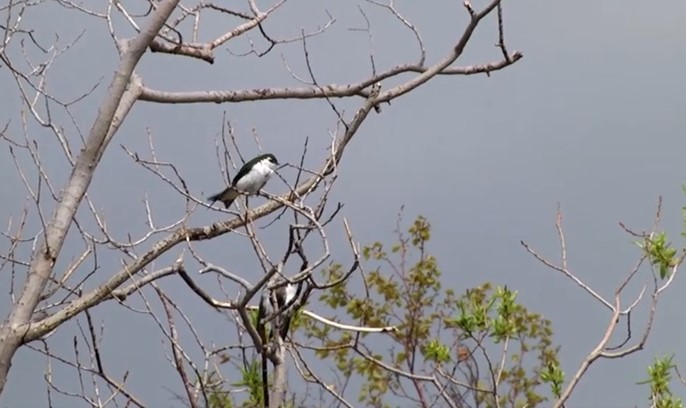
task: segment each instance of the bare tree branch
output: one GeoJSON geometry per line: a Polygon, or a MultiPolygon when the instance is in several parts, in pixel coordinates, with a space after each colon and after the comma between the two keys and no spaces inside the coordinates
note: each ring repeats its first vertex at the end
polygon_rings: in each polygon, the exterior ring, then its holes
{"type": "MultiPolygon", "coordinates": [[[[77,158],[72,174],[61,196],[61,200],[46,230],[46,238],[40,249],[34,252],[27,280],[19,300],[9,316],[8,324],[0,327],[0,393],[4,389],[12,358],[16,350],[22,341],[23,334],[20,327],[28,322],[32,313],[36,306],[47,283],[79,205],[90,184],[96,167],[103,153],[111,127],[118,127],[113,122],[136,66],[149,44],[177,5],[178,0],[168,0],[162,2],[152,15],[144,30],[126,45],[121,63],[108,90],[108,95],[99,112],[84,148],[77,158]]],[[[124,117],[118,117],[120,123],[124,117]]]]}
{"type": "MultiPolygon", "coordinates": [[[[356,339],[346,345],[377,366],[409,381],[419,395],[411,400],[424,407],[444,403],[452,407],[462,406],[460,394],[452,394],[456,384],[438,375],[423,375],[410,363],[405,371],[384,362],[360,345],[359,339],[370,334],[397,335],[398,326],[389,322],[344,324],[312,311],[311,296],[335,291],[360,272],[368,297],[369,290],[361,263],[360,249],[345,218],[342,225],[354,259],[345,269],[323,281],[320,273],[331,259],[330,230],[344,207],[340,202],[327,209],[344,152],[371,112],[381,113],[380,106],[420,87],[437,76],[487,74],[508,67],[522,58],[522,53],[506,51],[501,0],[492,0],[480,11],[465,3],[470,19],[448,52],[429,66],[424,41],[417,27],[399,11],[393,0],[386,3],[368,0],[414,35],[419,49],[417,62],[380,68],[374,47],[371,13],[359,8],[368,36],[371,73],[358,81],[341,85],[320,83],[309,38],[324,33],[336,20],[326,9],[323,24],[279,38],[268,22],[288,2],[276,0],[264,6],[253,0],[230,6],[209,1],[182,4],[177,0],[131,3],[112,1],[101,4],[83,4],[67,0],[55,0],[62,8],[101,22],[114,42],[120,61],[89,132],[84,134],[72,105],[83,102],[97,87],[99,80],[82,92],[62,98],[48,91],[48,73],[58,56],[65,55],[81,37],[46,45],[34,31],[23,26],[25,11],[43,2],[12,1],[0,10],[8,15],[1,24],[0,62],[16,84],[22,107],[20,127],[24,137],[11,135],[9,123],[0,133],[0,139],[6,143],[28,197],[22,215],[12,218],[4,235],[9,249],[0,256],[0,270],[11,269],[9,292],[13,305],[8,321],[0,326],[0,389],[2,393],[14,354],[23,343],[47,356],[48,371],[45,378],[49,405],[56,393],[96,406],[144,403],[124,387],[130,373],[118,378],[105,371],[100,346],[105,324],[96,332],[91,313],[94,307],[106,301],[132,312],[152,317],[165,342],[171,345],[171,355],[165,356],[182,381],[183,391],[171,393],[191,407],[208,404],[212,396],[252,393],[251,384],[235,385],[220,368],[225,363],[245,372],[260,353],[266,366],[271,361],[272,381],[262,380],[268,395],[263,397],[268,406],[281,406],[289,401],[287,352],[294,356],[295,366],[307,383],[316,384],[321,397],[351,407],[344,394],[350,378],[341,381],[338,389],[315,373],[298,348],[307,348],[296,340],[291,324],[303,316],[312,326],[356,339]],[[138,100],[157,103],[227,103],[318,98],[335,114],[327,157],[321,158],[319,167],[310,167],[307,138],[299,164],[286,164],[297,173],[294,181],[279,173],[285,189],[280,194],[258,193],[267,203],[252,209],[247,198],[237,211],[213,208],[197,195],[182,167],[160,158],[148,130],[148,152],[141,153],[130,147],[121,146],[133,162],[158,178],[185,207],[182,215],[161,225],[154,198],[142,197],[144,231],[119,231],[109,221],[89,185],[108,146],[138,100]],[[307,73],[299,77],[282,56],[287,71],[305,86],[183,92],[157,90],[145,85],[137,66],[144,53],[161,53],[213,63],[220,48],[243,37],[250,51],[231,55],[260,57],[286,44],[301,45],[307,73]],[[189,318],[158,280],[177,274],[194,296],[225,316],[236,329],[237,343],[207,346],[189,318]],[[478,24],[488,15],[497,13],[500,61],[461,67],[457,63],[478,24]],[[256,263],[247,280],[233,265],[235,259],[209,260],[200,242],[230,234],[248,242],[253,250],[232,256],[250,257],[256,263]],[[70,175],[61,187],[44,162],[43,141],[33,137],[30,123],[49,131],[70,175]],[[74,336],[72,357],[59,356],[48,349],[47,337],[72,318],[81,334],[74,336]],[[52,364],[66,365],[75,371],[76,387],[70,390],[53,377],[52,364]],[[285,250],[274,253],[263,238],[284,224],[285,250]],[[202,358],[191,360],[192,352],[182,347],[180,325],[185,323],[202,358]],[[210,223],[194,224],[198,210],[207,210],[226,219],[210,223]],[[227,24],[206,38],[203,23],[209,16],[227,24]],[[190,271],[216,279],[216,287],[205,289],[190,271]],[[162,311],[153,308],[148,300],[150,285],[162,302],[162,311]],[[254,305],[258,293],[272,308],[260,314],[254,305]],[[356,111],[340,108],[340,98],[359,101],[356,111]],[[119,267],[101,260],[102,253],[119,257],[119,267]],[[79,248],[74,254],[67,238],[76,232],[79,248]],[[181,250],[175,261],[165,259],[181,244],[181,250]],[[37,232],[25,227],[35,216],[37,232]],[[240,355],[238,364],[222,353],[240,355]],[[22,293],[15,299],[16,284],[23,284],[22,293]],[[124,29],[135,35],[129,39],[120,36],[124,29]],[[34,347],[33,341],[44,343],[44,351],[34,347]],[[44,58],[37,63],[32,49],[44,58]],[[262,44],[253,43],[253,33],[262,44]],[[270,216],[265,225],[258,220],[270,216]],[[78,211],[85,198],[86,208],[78,211]],[[192,255],[184,262],[186,250],[192,255]],[[21,257],[30,252],[30,260],[21,257]]],[[[221,140],[216,146],[218,163],[226,178],[246,159],[234,125],[223,115],[221,140]]],[[[503,360],[490,366],[495,386],[503,373],[503,360]]],[[[264,151],[256,129],[251,134],[258,151],[264,151]]],[[[624,311],[627,315],[643,297],[643,293],[624,311]]],[[[467,354],[485,350],[477,338],[477,346],[467,354]]],[[[468,385],[476,392],[477,374],[468,385]]],[[[414,343],[412,356],[420,355],[414,343]]]]}

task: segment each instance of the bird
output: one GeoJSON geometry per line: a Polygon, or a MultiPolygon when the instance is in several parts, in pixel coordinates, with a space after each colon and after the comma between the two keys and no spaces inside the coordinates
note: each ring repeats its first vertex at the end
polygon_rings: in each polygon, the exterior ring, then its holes
{"type": "Polygon", "coordinates": [[[262,189],[273,174],[275,169],[279,164],[275,156],[271,153],[267,153],[256,157],[244,164],[234,178],[230,186],[229,186],[219,193],[208,197],[208,202],[213,203],[216,201],[221,201],[227,209],[241,193],[246,193],[250,195],[254,195],[262,189]]]}
{"type": "MultiPolygon", "coordinates": [[[[279,309],[292,306],[291,305],[295,302],[296,298],[300,293],[302,286],[302,281],[297,286],[290,283],[281,288],[277,289],[276,293],[277,303],[279,309]]],[[[292,310],[284,313],[283,320],[279,329],[279,333],[282,339],[285,340],[289,330],[293,312],[292,310]]]]}
{"type": "MultiPolygon", "coordinates": [[[[285,340],[289,330],[293,314],[295,313],[294,306],[303,289],[303,282],[293,283],[287,283],[282,279],[277,279],[280,286],[274,289],[275,304],[269,295],[269,291],[265,290],[259,304],[258,311],[258,321],[259,331],[264,330],[264,325],[262,321],[264,318],[272,319],[272,314],[279,313],[280,321],[277,330],[281,338],[285,340]]],[[[272,336],[275,331],[271,331],[272,336]]]]}

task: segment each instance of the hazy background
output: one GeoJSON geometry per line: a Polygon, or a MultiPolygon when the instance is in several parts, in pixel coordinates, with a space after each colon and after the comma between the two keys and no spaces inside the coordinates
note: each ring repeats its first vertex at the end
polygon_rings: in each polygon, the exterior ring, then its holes
{"type": "MultiPolygon", "coordinates": [[[[608,298],[640,255],[631,238],[618,227],[619,220],[638,230],[651,227],[658,195],[664,195],[664,225],[675,243],[681,244],[683,192],[686,117],[683,113],[686,64],[686,4],[678,0],[537,1],[505,2],[506,41],[510,49],[524,52],[524,60],[491,76],[441,77],[370,115],[346,152],[333,198],[345,202],[345,213],[359,242],[392,242],[397,211],[404,204],[406,222],[423,213],[434,226],[430,250],[438,257],[445,287],[460,291],[488,280],[519,290],[521,302],[552,320],[565,372],[570,376],[601,337],[609,312],[561,275],[538,264],[518,243],[523,239],[554,260],[559,255],[554,223],[557,202],[562,203],[571,269],[608,298]]],[[[250,135],[254,127],[264,149],[275,153],[282,162],[297,162],[305,136],[311,139],[310,167],[322,162],[336,118],[325,101],[288,101],[239,104],[158,105],[138,102],[107,151],[89,192],[117,236],[146,231],[142,200],[147,193],[160,226],[180,217],[185,201],[148,172],[132,163],[119,144],[145,154],[148,130],[153,135],[160,160],[176,163],[194,193],[206,196],[224,187],[213,150],[225,110],[246,156],[258,153],[250,135]]],[[[273,37],[293,37],[327,22],[326,9],[338,20],[325,34],[308,41],[313,67],[321,83],[357,82],[370,74],[367,33],[349,30],[366,26],[356,6],[360,4],[371,20],[377,69],[417,60],[414,37],[387,12],[366,2],[291,0],[264,25],[273,37]]],[[[83,32],[82,38],[54,64],[48,77],[50,90],[66,99],[78,97],[102,78],[103,84],[72,110],[83,133],[89,130],[118,60],[104,23],[47,2],[26,14],[24,27],[35,28],[37,37],[50,44],[57,32],[62,46],[83,32]]],[[[147,86],[163,90],[220,90],[299,85],[283,67],[281,52],[298,75],[306,75],[301,46],[297,43],[262,57],[235,58],[225,51],[248,52],[247,37],[219,49],[215,64],[157,54],[146,54],[138,71],[147,86]]],[[[647,406],[648,387],[634,385],[647,377],[646,367],[657,353],[677,352],[675,362],[683,367],[686,357],[681,352],[686,336],[682,319],[684,282],[679,277],[661,302],[647,349],[622,360],[597,362],[583,379],[569,407],[647,406]]],[[[181,392],[179,380],[164,357],[168,350],[151,318],[107,303],[93,310],[98,325],[105,321],[103,356],[113,376],[132,370],[127,384],[152,406],[178,405],[168,389],[181,392]]],[[[397,1],[397,8],[421,30],[430,64],[443,56],[461,33],[467,16],[460,1],[397,1]]],[[[0,403],[4,407],[43,406],[45,358],[24,348],[14,359],[10,378],[0,403]]],[[[192,295],[177,278],[162,284],[209,338],[221,341],[232,326],[192,295]]],[[[197,246],[204,255],[249,278],[255,262],[242,256],[248,248],[238,236],[225,236],[197,246]]],[[[2,223],[18,213],[27,196],[6,147],[0,154],[2,223]]],[[[484,63],[500,59],[494,15],[482,24],[459,64],[484,63]]],[[[58,190],[69,172],[49,130],[30,125],[31,136],[39,140],[42,157],[58,190]]],[[[0,121],[12,120],[10,131],[21,136],[20,103],[15,82],[4,69],[0,75],[0,121]]],[[[69,356],[79,327],[71,321],[49,340],[52,350],[69,356]]],[[[236,21],[217,18],[202,20],[202,41],[230,28],[236,21]]],[[[351,260],[338,224],[332,235],[335,261],[351,260]]],[[[99,273],[103,280],[120,266],[120,255],[104,253],[99,273]]],[[[62,267],[79,254],[84,245],[74,233],[60,260],[62,267]]],[[[271,251],[282,251],[283,231],[264,231],[263,237],[271,251]]],[[[202,210],[193,218],[195,225],[216,220],[221,214],[202,210]]],[[[57,114],[75,146],[79,137],[62,112],[57,114]]],[[[55,368],[65,377],[57,382],[73,388],[75,371],[55,368]]],[[[645,304],[634,320],[634,334],[644,327],[645,304]]],[[[178,249],[155,263],[160,269],[179,254],[178,249]]],[[[285,187],[277,181],[269,184],[267,191],[282,192],[285,187]]],[[[197,280],[214,293],[215,278],[197,280]]],[[[340,103],[348,112],[357,108],[359,100],[340,103]]],[[[627,292],[634,297],[648,274],[627,292]]],[[[0,308],[6,314],[10,298],[4,295],[0,308]]],[[[77,406],[77,400],[59,400],[67,406],[77,406]]],[[[265,45],[256,33],[252,37],[261,48],[265,45]]],[[[16,44],[11,55],[21,58],[16,44]]],[[[0,284],[9,285],[7,273],[0,284]]],[[[681,385],[673,390],[684,396],[681,385]]],[[[474,1],[476,9],[487,2],[474,1]]]]}

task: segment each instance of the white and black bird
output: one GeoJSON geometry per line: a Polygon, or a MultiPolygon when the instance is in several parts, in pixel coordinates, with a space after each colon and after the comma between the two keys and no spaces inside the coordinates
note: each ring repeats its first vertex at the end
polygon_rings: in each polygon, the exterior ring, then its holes
{"type": "MultiPolygon", "coordinates": [[[[264,330],[264,324],[262,320],[266,318],[271,320],[273,324],[277,321],[272,315],[279,313],[278,326],[270,333],[278,332],[281,338],[285,340],[289,330],[292,317],[295,312],[296,303],[303,289],[303,281],[296,284],[286,283],[280,280],[281,285],[274,290],[274,299],[271,298],[269,289],[264,291],[261,298],[258,310],[258,323],[259,331],[264,330]]],[[[306,291],[308,295],[310,291],[306,291]]]]}
{"type": "Polygon", "coordinates": [[[221,201],[224,205],[227,209],[241,193],[253,195],[262,189],[273,174],[279,163],[273,154],[267,153],[256,157],[244,164],[234,178],[230,186],[229,186],[221,192],[207,198],[209,202],[221,201]]]}

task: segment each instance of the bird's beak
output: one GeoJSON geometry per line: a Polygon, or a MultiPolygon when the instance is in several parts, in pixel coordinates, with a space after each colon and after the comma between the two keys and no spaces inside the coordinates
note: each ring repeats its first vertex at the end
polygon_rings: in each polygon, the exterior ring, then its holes
{"type": "Polygon", "coordinates": [[[283,164],[279,165],[278,166],[275,170],[275,171],[285,167],[289,165],[286,163],[283,164]]]}

